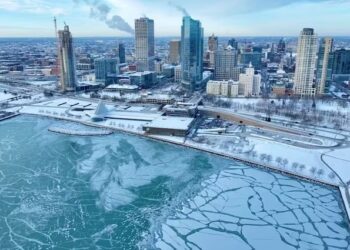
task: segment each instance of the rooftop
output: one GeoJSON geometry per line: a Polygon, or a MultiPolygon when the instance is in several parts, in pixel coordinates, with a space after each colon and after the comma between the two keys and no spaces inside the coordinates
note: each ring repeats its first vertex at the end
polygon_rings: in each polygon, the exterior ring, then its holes
{"type": "Polygon", "coordinates": [[[174,117],[166,116],[162,116],[158,118],[153,120],[152,122],[146,124],[145,127],[152,128],[170,129],[183,130],[188,130],[190,126],[194,119],[193,118],[183,117],[174,117]]]}

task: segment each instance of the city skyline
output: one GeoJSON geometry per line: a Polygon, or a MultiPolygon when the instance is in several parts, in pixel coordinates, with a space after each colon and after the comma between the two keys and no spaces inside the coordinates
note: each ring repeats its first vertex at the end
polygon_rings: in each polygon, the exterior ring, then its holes
{"type": "Polygon", "coordinates": [[[350,8],[350,1],[346,0],[338,1],[332,0],[266,1],[262,2],[255,0],[248,2],[242,0],[224,1],[219,5],[209,6],[210,2],[196,1],[186,2],[181,0],[174,3],[163,1],[132,0],[127,2],[119,0],[102,0],[95,2],[88,0],[65,0],[58,2],[38,0],[33,1],[23,0],[3,0],[0,6],[0,37],[54,37],[54,30],[52,20],[54,16],[57,16],[59,27],[62,27],[64,22],[68,23],[75,37],[111,36],[132,37],[133,21],[143,15],[155,20],[155,37],[172,36],[179,37],[182,17],[186,13],[199,20],[205,29],[205,37],[213,33],[219,36],[297,36],[302,27],[313,27],[320,36],[344,36],[349,34],[346,25],[350,8]],[[204,4],[209,8],[197,8],[204,4]]]}

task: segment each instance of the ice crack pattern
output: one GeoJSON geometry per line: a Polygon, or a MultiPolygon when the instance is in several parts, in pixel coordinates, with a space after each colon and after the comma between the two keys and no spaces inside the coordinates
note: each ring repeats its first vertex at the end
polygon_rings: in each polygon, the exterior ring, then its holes
{"type": "Polygon", "coordinates": [[[104,137],[80,138],[49,133],[46,129],[59,121],[22,116],[0,124],[0,249],[179,249],[349,249],[350,233],[337,190],[305,182],[281,175],[260,170],[221,158],[183,148],[121,134],[104,137]]]}

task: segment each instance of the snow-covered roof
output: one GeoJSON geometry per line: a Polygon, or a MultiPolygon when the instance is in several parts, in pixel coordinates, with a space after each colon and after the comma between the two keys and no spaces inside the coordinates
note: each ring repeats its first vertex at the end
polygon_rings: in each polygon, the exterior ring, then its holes
{"type": "Polygon", "coordinates": [[[194,119],[193,118],[183,117],[174,117],[166,116],[162,116],[158,118],[149,123],[146,124],[145,127],[152,128],[170,129],[179,130],[186,130],[186,132],[189,128],[194,119]]]}
{"type": "Polygon", "coordinates": [[[122,89],[133,90],[138,89],[138,86],[134,85],[125,84],[121,85],[123,84],[111,84],[113,85],[109,85],[109,86],[105,88],[108,89],[122,89]]]}

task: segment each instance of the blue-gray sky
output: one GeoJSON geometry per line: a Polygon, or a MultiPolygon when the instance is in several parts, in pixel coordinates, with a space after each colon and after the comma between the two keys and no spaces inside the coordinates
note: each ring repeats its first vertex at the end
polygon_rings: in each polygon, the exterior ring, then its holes
{"type": "Polygon", "coordinates": [[[156,36],[179,36],[181,23],[182,13],[176,9],[176,5],[183,7],[193,18],[201,20],[207,36],[213,32],[220,36],[261,36],[265,35],[280,36],[296,36],[303,27],[313,27],[319,35],[350,35],[350,0],[217,0],[173,0],[173,5],[167,0],[0,0],[0,37],[30,37],[34,36],[45,37],[54,35],[53,16],[57,16],[59,28],[63,26],[64,21],[69,24],[74,36],[130,36],[127,31],[129,30],[127,23],[133,28],[135,17],[146,16],[155,20],[155,30],[156,36]],[[120,22],[123,31],[111,28],[117,25],[112,21],[120,22]],[[113,21],[112,19],[113,15],[117,15],[113,21]],[[122,18],[127,22],[123,24],[122,18]]]}

